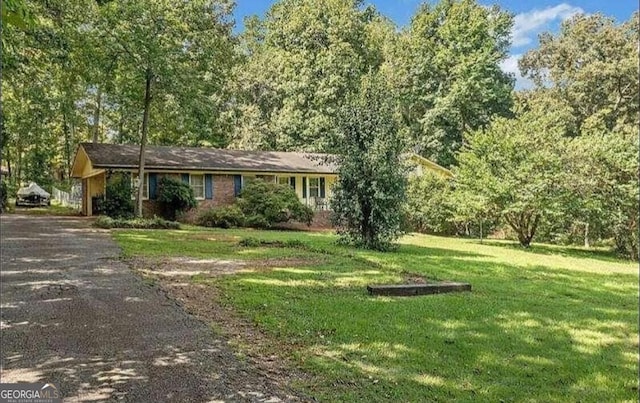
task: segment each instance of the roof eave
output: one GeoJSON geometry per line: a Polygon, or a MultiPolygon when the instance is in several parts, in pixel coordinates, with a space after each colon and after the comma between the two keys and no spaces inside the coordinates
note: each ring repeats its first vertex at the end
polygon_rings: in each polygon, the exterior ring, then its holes
{"type": "MultiPolygon", "coordinates": [[[[187,167],[181,166],[168,166],[146,165],[144,170],[163,170],[186,171],[199,171],[222,172],[253,172],[276,173],[286,173],[293,174],[297,173],[318,174],[337,174],[337,172],[330,170],[291,170],[269,169],[237,168],[226,168],[210,167],[188,166],[187,167]]],[[[93,164],[94,168],[111,169],[138,169],[138,165],[120,164],[93,164]]]]}

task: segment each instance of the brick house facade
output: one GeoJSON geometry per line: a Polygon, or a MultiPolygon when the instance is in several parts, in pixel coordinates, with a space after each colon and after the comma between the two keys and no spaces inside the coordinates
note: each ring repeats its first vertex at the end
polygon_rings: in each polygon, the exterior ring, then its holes
{"type": "MultiPolygon", "coordinates": [[[[186,221],[192,221],[202,209],[232,204],[242,189],[245,179],[259,178],[290,186],[304,204],[321,213],[315,218],[319,226],[326,226],[328,217],[327,210],[332,194],[333,185],[337,179],[337,167],[333,162],[333,155],[291,152],[250,151],[187,147],[147,146],[145,154],[145,174],[142,181],[137,180],[139,153],[139,146],[110,144],[82,143],[78,148],[74,160],[71,177],[82,180],[82,213],[89,216],[96,212],[96,204],[105,197],[107,179],[113,172],[128,174],[134,186],[143,186],[143,215],[148,216],[158,215],[159,211],[156,202],[158,183],[163,176],[169,176],[189,184],[194,191],[198,206],[183,217],[186,221]]],[[[416,174],[430,170],[446,176],[452,176],[449,171],[417,155],[410,155],[409,159],[417,164],[416,174]]]]}

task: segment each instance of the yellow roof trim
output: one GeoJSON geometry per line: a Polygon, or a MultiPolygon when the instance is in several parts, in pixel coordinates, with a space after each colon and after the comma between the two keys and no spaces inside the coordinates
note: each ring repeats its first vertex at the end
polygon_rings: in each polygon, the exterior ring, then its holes
{"type": "Polygon", "coordinates": [[[426,167],[431,170],[439,173],[448,178],[452,178],[454,176],[452,172],[448,169],[443,167],[436,163],[431,161],[430,160],[419,155],[414,153],[413,152],[409,158],[413,160],[417,163],[426,167]]]}

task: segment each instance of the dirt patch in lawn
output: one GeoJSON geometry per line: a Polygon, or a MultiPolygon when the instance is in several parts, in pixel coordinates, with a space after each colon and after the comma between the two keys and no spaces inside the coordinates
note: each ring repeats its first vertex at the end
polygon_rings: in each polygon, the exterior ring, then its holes
{"type": "Polygon", "coordinates": [[[135,258],[126,259],[127,263],[135,270],[140,272],[145,275],[157,277],[180,278],[183,280],[187,280],[191,277],[196,275],[208,277],[263,270],[267,270],[277,267],[293,267],[311,265],[317,263],[317,259],[301,258],[271,258],[259,260],[211,259],[198,259],[186,257],[146,258],[137,257],[135,258]]]}
{"type": "Polygon", "coordinates": [[[407,272],[403,272],[403,282],[407,284],[425,284],[434,282],[434,280],[433,279],[429,279],[423,275],[418,273],[407,272]]]}
{"type": "MultiPolygon", "coordinates": [[[[256,261],[213,259],[197,259],[181,257],[171,258],[137,258],[125,259],[131,268],[138,272],[145,278],[151,281],[153,287],[157,287],[170,299],[175,302],[186,312],[211,326],[216,333],[226,340],[239,357],[246,360],[256,371],[284,388],[290,388],[293,383],[309,380],[309,376],[297,369],[291,361],[282,356],[282,344],[275,345],[271,339],[254,325],[241,317],[231,307],[223,305],[220,290],[212,281],[204,284],[193,281],[192,276],[215,278],[219,276],[250,271],[269,270],[275,267],[289,267],[314,264],[314,260],[295,258],[267,259],[256,261]]],[[[314,398],[302,396],[301,401],[315,402],[314,398]]]]}
{"type": "Polygon", "coordinates": [[[223,242],[236,243],[240,238],[239,236],[222,234],[216,233],[208,233],[206,232],[204,233],[189,234],[189,239],[198,240],[203,240],[217,242],[223,242]]]}

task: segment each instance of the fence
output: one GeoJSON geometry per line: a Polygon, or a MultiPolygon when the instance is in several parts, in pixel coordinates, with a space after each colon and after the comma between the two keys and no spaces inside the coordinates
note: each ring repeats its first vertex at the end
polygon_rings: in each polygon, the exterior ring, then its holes
{"type": "Polygon", "coordinates": [[[80,185],[73,185],[70,192],[66,192],[61,190],[54,187],[52,189],[52,200],[56,200],[60,205],[69,207],[80,208],[81,204],[82,192],[80,185]]]}

